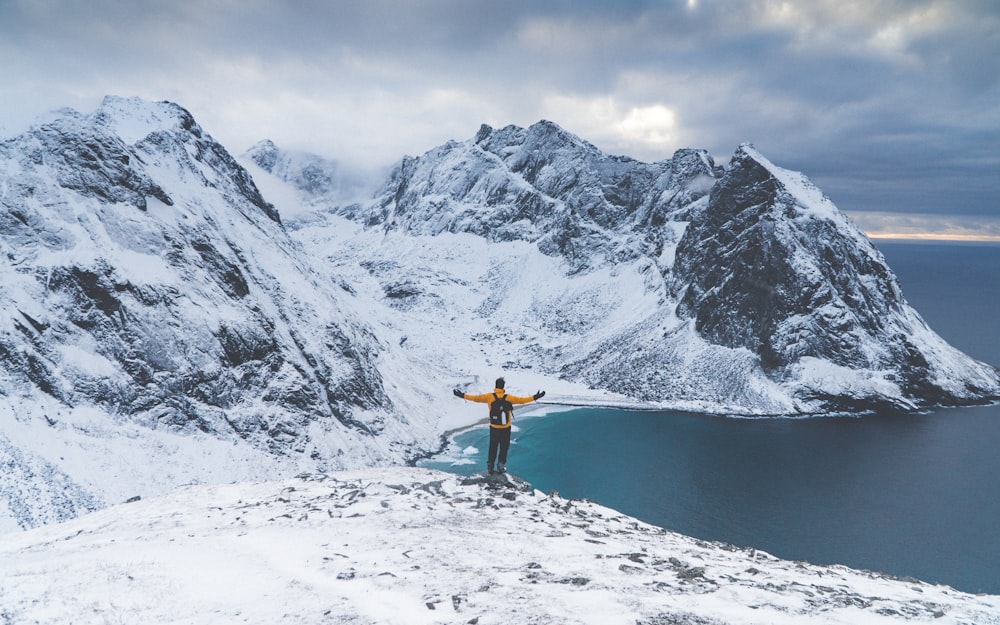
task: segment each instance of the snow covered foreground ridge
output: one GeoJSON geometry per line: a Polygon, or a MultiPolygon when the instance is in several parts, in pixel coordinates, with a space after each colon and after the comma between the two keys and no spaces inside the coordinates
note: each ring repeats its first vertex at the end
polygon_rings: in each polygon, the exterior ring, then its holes
{"type": "Polygon", "coordinates": [[[515,478],[462,477],[421,469],[396,468],[307,476],[280,482],[185,488],[164,497],[121,505],[58,525],[0,537],[2,615],[6,622],[46,624],[128,622],[159,623],[322,623],[393,624],[465,623],[514,625],[540,622],[612,625],[870,624],[919,623],[992,625],[1000,622],[1000,599],[838,567],[821,567],[780,560],[762,552],[698,541],[645,524],[597,504],[541,494],[515,478]]]}

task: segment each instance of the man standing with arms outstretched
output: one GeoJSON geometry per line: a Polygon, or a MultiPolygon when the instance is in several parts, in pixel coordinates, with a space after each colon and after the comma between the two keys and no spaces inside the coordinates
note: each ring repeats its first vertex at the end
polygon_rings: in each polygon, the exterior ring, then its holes
{"type": "Polygon", "coordinates": [[[513,414],[513,404],[526,404],[539,399],[545,395],[545,391],[538,391],[534,396],[520,397],[506,394],[504,389],[505,381],[502,377],[497,379],[495,384],[496,388],[493,392],[479,395],[469,395],[455,388],[453,392],[456,397],[476,402],[490,404],[490,436],[487,465],[490,474],[499,473],[505,473],[505,466],[510,443],[513,414]]]}

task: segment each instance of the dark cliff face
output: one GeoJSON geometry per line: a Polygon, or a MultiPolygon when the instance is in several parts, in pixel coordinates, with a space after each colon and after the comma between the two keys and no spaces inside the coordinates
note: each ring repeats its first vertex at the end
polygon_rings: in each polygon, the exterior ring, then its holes
{"type": "Polygon", "coordinates": [[[743,347],[760,354],[764,368],[778,369],[803,356],[827,357],[844,366],[867,366],[857,334],[879,334],[882,321],[889,313],[898,313],[901,297],[895,279],[875,250],[844,234],[842,224],[811,216],[766,167],[741,150],[734,158],[731,167],[713,190],[702,220],[693,222],[678,245],[677,280],[686,284],[677,313],[695,319],[697,331],[710,341],[730,347],[743,347]],[[800,336],[780,331],[793,318],[801,318],[804,325],[800,336]]]}
{"type": "MultiPolygon", "coordinates": [[[[948,392],[930,383],[929,363],[911,336],[924,322],[908,311],[896,278],[878,251],[848,219],[814,196],[806,200],[788,185],[810,184],[803,179],[781,180],[774,167],[747,145],[737,151],[726,173],[711,192],[709,202],[699,219],[692,222],[678,245],[674,281],[679,301],[676,314],[693,320],[698,333],[710,342],[732,348],[744,348],[758,355],[763,370],[780,381],[789,368],[807,358],[820,359],[851,370],[893,371],[889,379],[900,385],[904,393],[930,403],[957,401],[948,392]]],[[[853,408],[862,403],[853,398],[831,398],[831,406],[853,408]]]]}
{"type": "Polygon", "coordinates": [[[93,116],[69,112],[0,145],[0,165],[6,190],[0,206],[0,238],[5,256],[3,301],[12,322],[0,334],[0,391],[5,395],[30,394],[34,388],[66,406],[94,405],[137,422],[181,430],[194,429],[225,436],[232,433],[280,454],[310,448],[305,433],[316,422],[368,435],[378,431],[388,403],[375,362],[379,344],[361,324],[340,311],[338,290],[314,272],[282,227],[276,209],[263,198],[249,174],[180,107],[172,104],[111,99],[93,116]],[[375,411],[368,421],[356,416],[359,411],[375,411]]]}

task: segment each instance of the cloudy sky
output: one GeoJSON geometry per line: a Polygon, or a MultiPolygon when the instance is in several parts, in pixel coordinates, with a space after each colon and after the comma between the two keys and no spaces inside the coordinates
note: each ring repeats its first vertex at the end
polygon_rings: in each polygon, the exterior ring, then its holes
{"type": "Polygon", "coordinates": [[[285,148],[305,150],[365,166],[387,165],[406,154],[417,155],[450,139],[471,139],[481,123],[524,126],[548,118],[608,152],[650,161],[667,158],[679,147],[707,148],[724,163],[740,142],[751,141],[776,164],[808,174],[836,203],[869,230],[1000,237],[1000,2],[993,0],[672,0],[650,1],[358,0],[0,0],[0,134],[13,134],[53,109],[67,106],[90,113],[106,94],[175,101],[191,111],[207,131],[237,154],[266,137],[285,148]]]}

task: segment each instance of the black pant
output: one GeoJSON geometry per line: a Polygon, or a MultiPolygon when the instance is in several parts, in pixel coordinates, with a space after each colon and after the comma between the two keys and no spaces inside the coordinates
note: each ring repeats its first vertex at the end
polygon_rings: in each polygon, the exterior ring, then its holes
{"type": "Polygon", "coordinates": [[[498,458],[498,450],[499,452],[499,461],[500,465],[505,465],[510,444],[511,432],[511,427],[501,428],[490,427],[490,437],[488,453],[488,467],[493,469],[494,463],[498,458]]]}

